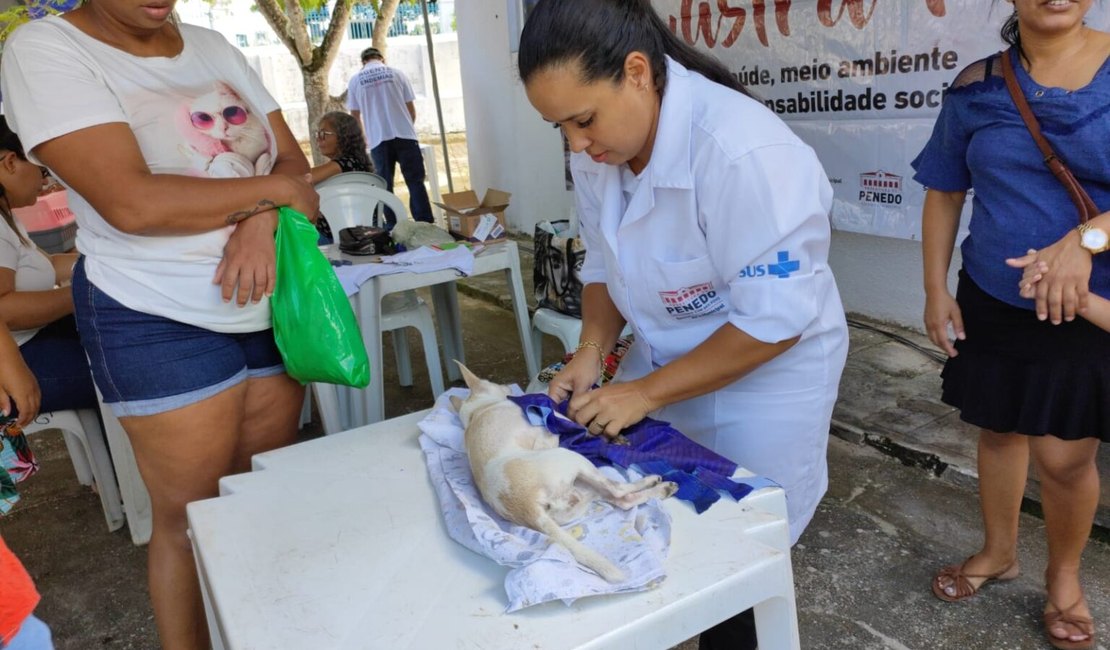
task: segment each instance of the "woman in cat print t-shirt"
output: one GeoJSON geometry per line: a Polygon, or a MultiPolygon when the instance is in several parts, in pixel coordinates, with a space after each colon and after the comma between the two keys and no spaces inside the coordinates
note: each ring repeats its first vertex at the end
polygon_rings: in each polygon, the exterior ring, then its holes
{"type": "Polygon", "coordinates": [[[87,0],[75,11],[23,25],[6,42],[0,75],[6,114],[33,162],[44,164],[70,189],[70,203],[79,224],[77,247],[83,255],[73,274],[75,314],[98,387],[128,433],[153,504],[153,531],[149,548],[150,588],[158,631],[165,649],[206,647],[207,636],[197,580],[186,534],[185,503],[217,495],[219,477],[248,469],[251,455],[293,442],[304,389],[286,375],[273,339],[267,297],[273,288],[275,207],[287,205],[314,217],[319,200],[307,179],[309,166],[274,101],[241,54],[216,32],[172,21],[173,0],[87,0]]]}

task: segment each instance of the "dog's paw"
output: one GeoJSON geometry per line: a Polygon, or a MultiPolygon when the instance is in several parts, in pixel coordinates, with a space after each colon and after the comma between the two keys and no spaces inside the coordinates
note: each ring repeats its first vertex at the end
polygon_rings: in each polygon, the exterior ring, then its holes
{"type": "Polygon", "coordinates": [[[664,494],[664,499],[672,496],[678,491],[679,487],[675,482],[667,481],[661,484],[664,494]]]}

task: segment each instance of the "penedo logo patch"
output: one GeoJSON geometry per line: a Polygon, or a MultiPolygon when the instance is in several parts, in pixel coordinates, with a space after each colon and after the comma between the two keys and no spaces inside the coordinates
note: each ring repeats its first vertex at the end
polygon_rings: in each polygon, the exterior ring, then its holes
{"type": "Polygon", "coordinates": [[[724,307],[723,299],[714,288],[711,281],[673,291],[660,291],[659,295],[667,314],[678,320],[697,318],[717,312],[724,307]]]}

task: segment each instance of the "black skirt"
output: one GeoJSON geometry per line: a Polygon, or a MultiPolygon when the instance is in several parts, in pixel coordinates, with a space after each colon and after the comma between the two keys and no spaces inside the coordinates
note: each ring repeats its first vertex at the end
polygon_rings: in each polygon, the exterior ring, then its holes
{"type": "Polygon", "coordinates": [[[981,289],[961,269],[956,298],[963,316],[966,340],[955,342],[958,356],[947,361],[943,373],[942,401],[961,410],[961,420],[976,426],[998,432],[1015,432],[1027,435],[1051,435],[1068,441],[1093,437],[1110,443],[1110,333],[1081,318],[1055,326],[1048,321],[1039,321],[1033,311],[1012,306],[989,295],[981,289]]]}

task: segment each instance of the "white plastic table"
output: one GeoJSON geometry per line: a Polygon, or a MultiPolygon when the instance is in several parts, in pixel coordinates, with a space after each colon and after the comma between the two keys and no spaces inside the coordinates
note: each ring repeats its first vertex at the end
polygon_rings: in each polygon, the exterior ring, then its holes
{"type": "Polygon", "coordinates": [[[254,457],[254,472],[223,478],[220,497],[190,504],[186,509],[214,647],[220,650],[484,649],[667,649],[744,610],[754,606],[761,650],[798,649],[799,645],[783,491],[776,488],[760,490],[737,504],[724,498],[700,516],[687,504],[671,498],[664,506],[674,519],[666,580],[653,591],[579,599],[570,607],[556,601],[507,615],[503,581],[507,569],[462,547],[448,537],[417,441],[419,412],[254,457]]]}
{"type": "MultiPolygon", "coordinates": [[[[361,285],[355,299],[356,313],[370,359],[371,383],[352,404],[352,426],[381,421],[384,417],[384,392],[382,358],[381,301],[388,294],[427,286],[431,288],[433,304],[444,352],[444,359],[448,378],[453,380],[461,378],[455,359],[465,363],[460,312],[455,282],[460,275],[452,269],[420,273],[405,272],[375,276],[361,285]]],[[[516,241],[508,241],[487,245],[475,255],[475,263],[471,277],[489,273],[502,272],[508,285],[522,347],[524,365],[530,381],[539,371],[532,348],[528,310],[516,241]]],[[[339,256],[356,264],[367,263],[368,258],[341,254],[329,251],[329,257],[339,256]]]]}

